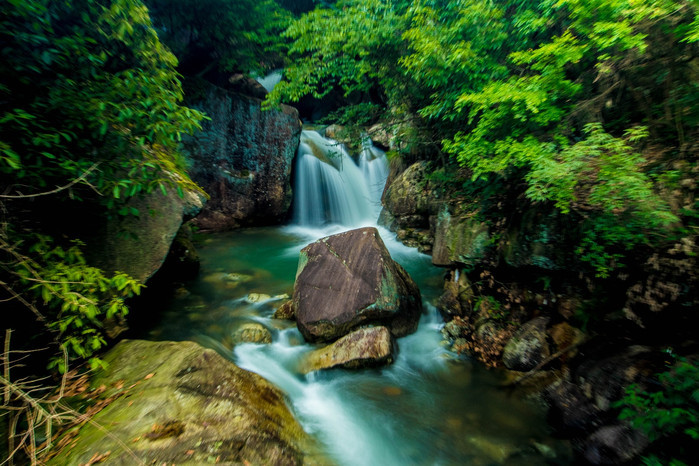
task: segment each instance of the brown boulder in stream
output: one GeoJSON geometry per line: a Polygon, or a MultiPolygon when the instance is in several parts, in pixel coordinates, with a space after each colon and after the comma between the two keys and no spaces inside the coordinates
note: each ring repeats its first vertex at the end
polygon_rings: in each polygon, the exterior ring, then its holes
{"type": "Polygon", "coordinates": [[[328,346],[315,350],[308,354],[302,365],[302,372],[307,373],[313,371],[339,367],[351,369],[357,369],[367,367],[374,367],[389,364],[394,360],[394,348],[393,339],[389,330],[385,327],[359,328],[328,346]]]}
{"type": "Polygon", "coordinates": [[[407,272],[393,260],[375,228],[361,228],[320,239],[304,248],[301,252],[294,289],[293,300],[299,330],[308,341],[332,341],[365,324],[386,325],[396,337],[407,335],[416,330],[422,307],[419,289],[407,272]]]}

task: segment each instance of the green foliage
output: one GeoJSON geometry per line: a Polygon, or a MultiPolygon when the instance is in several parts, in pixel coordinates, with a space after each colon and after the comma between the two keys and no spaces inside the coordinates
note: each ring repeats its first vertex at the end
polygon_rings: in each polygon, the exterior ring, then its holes
{"type": "Polygon", "coordinates": [[[644,463],[649,465],[662,464],[691,464],[699,438],[699,368],[692,361],[679,357],[674,365],[656,377],[661,389],[651,392],[642,391],[637,385],[628,386],[625,396],[614,405],[618,408],[622,408],[619,418],[630,422],[635,427],[642,430],[651,442],[649,449],[650,455],[644,458],[644,463]],[[671,454],[671,458],[658,458],[656,448],[662,444],[662,450],[671,454]]]}
{"type": "Polygon", "coordinates": [[[382,0],[364,2],[345,0],[333,8],[320,8],[302,17],[287,30],[293,62],[280,86],[270,95],[268,105],[309,95],[320,98],[337,89],[343,90],[350,108],[337,113],[362,125],[381,119],[389,123],[417,113],[410,125],[424,128],[413,135],[427,140],[411,142],[411,148],[435,138],[443,140],[443,147],[461,166],[466,177],[462,191],[483,199],[494,194],[491,185],[522,188],[529,204],[551,204],[580,226],[579,256],[602,278],[626,263],[628,255],[640,245],[651,245],[668,236],[669,229],[677,227],[678,217],[671,212],[667,198],[661,198],[650,170],[667,170],[671,157],[686,157],[699,121],[699,91],[695,73],[688,64],[696,54],[697,7],[687,0],[657,0],[642,2],[627,0],[501,0],[489,1],[475,0],[406,2],[382,0]],[[640,153],[655,143],[671,148],[665,161],[647,160],[640,153]]]}
{"type": "MultiPolygon", "coordinates": [[[[284,70],[285,78],[267,98],[266,107],[272,107],[284,100],[297,101],[307,94],[320,99],[334,89],[340,89],[346,97],[354,96],[362,101],[373,90],[399,93],[403,87],[398,79],[396,65],[401,53],[401,37],[395,33],[401,30],[399,8],[394,2],[383,0],[342,0],[334,8],[319,8],[301,17],[287,29],[284,36],[293,40],[290,50],[291,65],[284,70]]],[[[374,103],[387,103],[385,97],[374,103]]]]}
{"type": "MultiPolygon", "coordinates": [[[[106,345],[102,329],[104,319],[121,319],[129,312],[124,300],[139,294],[143,285],[127,275],[116,271],[110,278],[102,270],[87,265],[80,248],[84,245],[75,239],[66,249],[56,244],[50,237],[36,234],[33,244],[26,249],[27,256],[22,254],[22,244],[2,248],[11,252],[16,260],[17,268],[10,272],[18,279],[14,289],[25,288],[42,310],[49,330],[56,333],[58,339],[65,348],[70,359],[88,359],[93,369],[102,363],[95,355],[106,345]]],[[[64,358],[61,353],[52,359],[49,367],[55,367],[62,373],[66,371],[64,358]]]]}
{"type": "MultiPolygon", "coordinates": [[[[86,200],[103,205],[105,215],[140,215],[136,209],[124,207],[126,198],[153,191],[173,189],[182,196],[184,189],[198,189],[186,174],[177,153],[181,134],[196,131],[203,114],[179,105],[183,95],[177,73],[175,57],[160,42],[145,7],[139,0],[79,0],[70,2],[42,0],[14,1],[6,1],[0,14],[0,74],[3,78],[0,92],[0,206],[4,215],[0,236],[0,284],[3,299],[23,303],[56,338],[71,360],[89,359],[93,368],[101,364],[96,354],[105,344],[103,324],[106,319],[121,319],[128,311],[125,299],[139,293],[142,285],[123,273],[109,274],[86,263],[79,241],[53,235],[64,229],[43,217],[39,223],[32,215],[68,200],[86,200]]],[[[64,357],[57,357],[50,364],[62,371],[66,370],[64,357]]]]}

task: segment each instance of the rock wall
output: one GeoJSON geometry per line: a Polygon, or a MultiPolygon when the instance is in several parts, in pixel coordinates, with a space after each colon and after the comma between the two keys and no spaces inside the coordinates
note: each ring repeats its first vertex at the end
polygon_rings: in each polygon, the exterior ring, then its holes
{"type": "Polygon", "coordinates": [[[291,182],[292,161],[298,148],[301,130],[298,113],[293,107],[283,106],[278,110],[262,111],[260,99],[246,96],[217,87],[202,81],[189,80],[185,84],[188,106],[205,112],[210,119],[203,122],[201,131],[193,136],[183,138],[185,153],[191,165],[189,171],[191,178],[210,195],[210,200],[195,221],[196,226],[204,230],[225,230],[244,226],[277,224],[285,219],[292,201],[291,182]]]}

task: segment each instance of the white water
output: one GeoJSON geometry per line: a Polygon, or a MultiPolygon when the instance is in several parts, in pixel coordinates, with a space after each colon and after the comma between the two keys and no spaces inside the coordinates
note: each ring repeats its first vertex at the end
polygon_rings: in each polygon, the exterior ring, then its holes
{"type": "Polygon", "coordinates": [[[359,167],[354,161],[343,146],[335,141],[324,138],[314,131],[303,131],[297,156],[294,192],[294,206],[293,223],[298,227],[327,228],[331,231],[339,226],[341,231],[358,227],[375,225],[381,208],[381,195],[388,173],[385,155],[377,149],[369,146],[362,151],[359,167]]]}
{"type": "Polygon", "coordinates": [[[268,92],[272,92],[272,91],[281,80],[282,78],[282,70],[276,70],[271,72],[267,75],[263,77],[257,77],[256,79],[268,92]]]}
{"type": "Polygon", "coordinates": [[[418,403],[430,404],[429,393],[414,390],[422,385],[425,372],[436,373],[445,371],[445,351],[439,344],[438,315],[432,307],[428,314],[424,315],[417,332],[400,340],[400,351],[396,362],[390,367],[380,371],[314,373],[304,376],[297,373],[295,365],[304,354],[314,348],[299,342],[302,338],[296,328],[280,331],[272,345],[238,345],[234,352],[239,366],[259,374],[286,392],[299,419],[305,429],[316,436],[325,446],[333,459],[344,465],[391,465],[414,464],[417,453],[406,448],[405,433],[413,430],[412,435],[420,435],[414,427],[401,426],[402,418],[391,411],[393,406],[384,404],[381,389],[389,386],[397,397],[407,393],[418,403]],[[379,392],[367,398],[366,393],[379,392]]]}

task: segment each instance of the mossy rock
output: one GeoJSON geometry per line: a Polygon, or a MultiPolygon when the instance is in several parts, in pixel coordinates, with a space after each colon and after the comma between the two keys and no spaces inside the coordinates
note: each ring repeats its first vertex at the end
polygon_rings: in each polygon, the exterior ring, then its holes
{"type": "Polygon", "coordinates": [[[315,444],[292,416],[280,391],[259,376],[239,368],[212,350],[206,349],[193,342],[155,342],[127,340],[121,342],[104,357],[110,368],[99,373],[92,379],[92,385],[108,387],[101,398],[117,397],[80,429],[75,440],[60,454],[52,460],[50,464],[85,465],[96,454],[108,454],[108,464],[206,464],[212,462],[230,464],[303,464],[321,461],[315,454],[315,444]]]}

